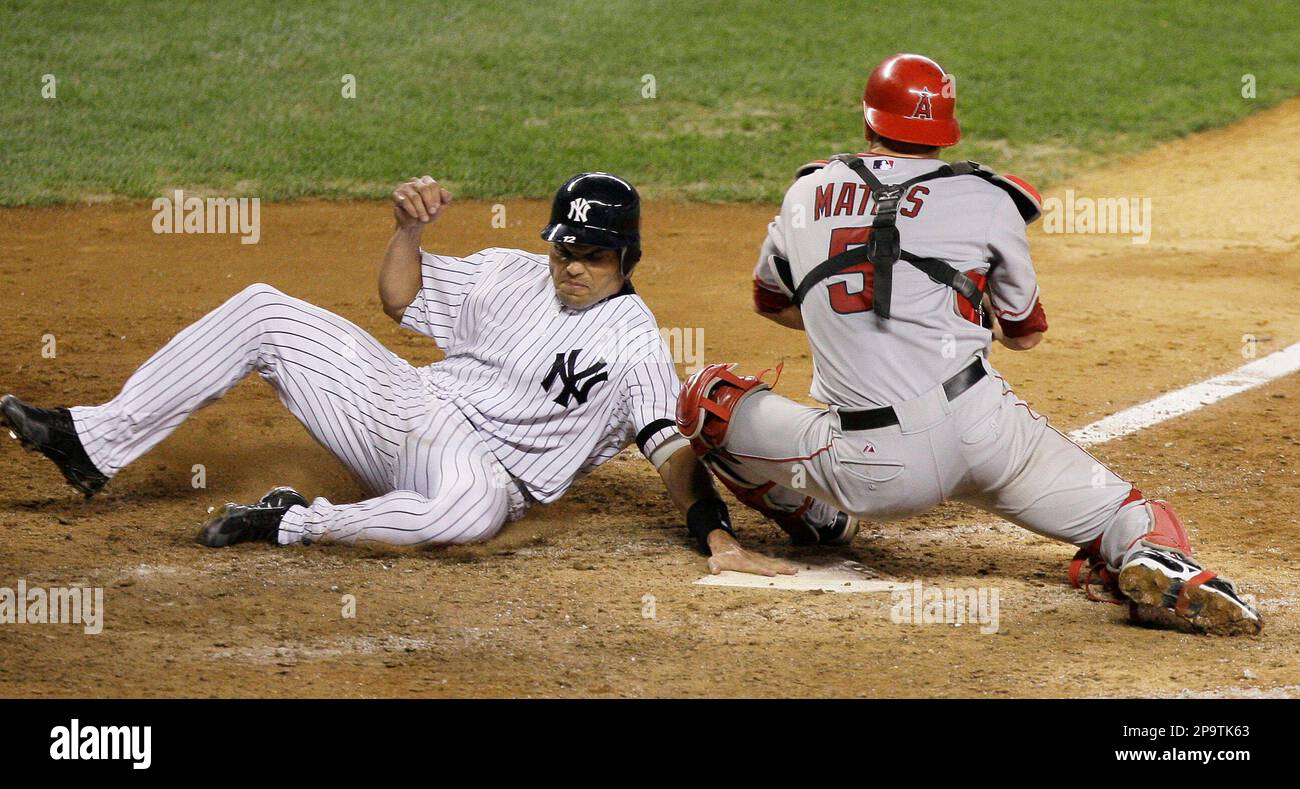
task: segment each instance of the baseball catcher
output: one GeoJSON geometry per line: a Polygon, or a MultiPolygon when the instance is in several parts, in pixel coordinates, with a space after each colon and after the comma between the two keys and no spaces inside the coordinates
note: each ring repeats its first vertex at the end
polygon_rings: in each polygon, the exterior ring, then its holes
{"type": "Polygon", "coordinates": [[[1024,402],[987,360],[993,338],[1014,351],[1034,348],[1048,327],[1027,242],[1026,226],[1040,216],[1040,197],[1029,184],[970,162],[944,164],[938,153],[959,141],[954,82],[933,59],[902,53],[884,60],[870,75],[863,101],[868,151],[801,166],[764,241],[754,273],[754,309],[767,319],[806,333],[815,363],[811,395],[831,408],[809,408],[777,395],[758,377],[738,375],[733,364],[710,364],[688,380],[678,401],[677,425],[704,461],[741,500],[785,526],[809,499],[865,519],[903,519],[949,500],[967,502],[1040,534],[1079,546],[1069,576],[1091,596],[1126,603],[1141,618],[1216,634],[1258,633],[1261,616],[1227,581],[1199,564],[1179,517],[1167,502],[1151,500],[1057,430],[1024,402]]]}
{"type": "Polygon", "coordinates": [[[608,173],[583,173],[568,180],[555,195],[550,221],[540,236],[550,245],[546,254],[493,247],[463,258],[431,254],[420,247],[423,231],[446,211],[452,196],[428,175],[405,182],[393,194],[394,228],[377,281],[385,313],[402,326],[432,338],[447,353],[444,360],[419,369],[390,352],[358,325],[264,284],[251,285],[178,334],[131,375],[118,395],[106,403],[48,410],[31,406],[10,395],[0,398],[0,415],[13,437],[52,460],[68,481],[88,498],[179,426],[193,412],[219,398],[253,371],[266,381],[315,439],[344,464],[373,497],[356,503],[336,503],[279,486],[253,504],[226,504],[204,525],[198,540],[215,548],[253,540],[275,544],[352,543],[427,545],[485,540],[536,504],[554,502],[574,481],[633,443],[657,470],[717,572],[727,569],[771,575],[796,571],[792,564],[745,552],[733,538],[726,507],[672,419],[680,384],[653,315],[631,285],[631,276],[641,256],[639,195],[628,182],[608,173]]]}

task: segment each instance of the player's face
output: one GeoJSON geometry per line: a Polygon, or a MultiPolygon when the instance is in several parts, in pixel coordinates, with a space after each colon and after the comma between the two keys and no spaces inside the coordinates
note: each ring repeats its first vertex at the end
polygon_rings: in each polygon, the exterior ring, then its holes
{"type": "Polygon", "coordinates": [[[568,307],[582,309],[618,292],[623,284],[619,251],[587,245],[554,243],[549,253],[551,273],[558,298],[568,307]]]}

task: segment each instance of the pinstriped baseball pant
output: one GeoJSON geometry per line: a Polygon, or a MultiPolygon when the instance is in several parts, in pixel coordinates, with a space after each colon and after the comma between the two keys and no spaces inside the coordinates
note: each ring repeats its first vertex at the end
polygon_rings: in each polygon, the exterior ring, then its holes
{"type": "Polygon", "coordinates": [[[273,386],[282,403],[376,498],[353,504],[335,504],[317,497],[308,508],[293,507],[282,521],[278,542],[381,543],[407,545],[465,542],[486,539],[526,510],[528,501],[460,412],[426,386],[418,370],[386,349],[368,333],[343,318],[263,284],[248,287],[172,339],[130,377],[117,397],[100,406],[71,408],[78,433],[95,467],[110,477],[163,440],[193,412],[214,401],[253,371],[273,386]]]}

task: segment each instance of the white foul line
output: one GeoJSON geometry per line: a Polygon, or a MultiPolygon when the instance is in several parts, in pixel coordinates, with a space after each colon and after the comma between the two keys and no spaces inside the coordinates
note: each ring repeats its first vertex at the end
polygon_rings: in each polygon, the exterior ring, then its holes
{"type": "Polygon", "coordinates": [[[1167,393],[1147,402],[1128,408],[1071,432],[1069,438],[1083,446],[1102,443],[1196,410],[1202,407],[1300,370],[1300,342],[1281,350],[1246,364],[1230,372],[1167,393]]]}

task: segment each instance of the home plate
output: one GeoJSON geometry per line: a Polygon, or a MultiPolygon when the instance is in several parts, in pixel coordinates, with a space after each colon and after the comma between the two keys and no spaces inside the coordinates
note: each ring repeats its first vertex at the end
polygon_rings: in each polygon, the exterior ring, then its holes
{"type": "Polygon", "coordinates": [[[826,564],[801,564],[798,574],[766,577],[753,574],[728,571],[715,575],[708,575],[695,581],[697,585],[801,591],[814,591],[848,593],[877,593],[909,588],[909,584],[895,581],[856,561],[837,560],[826,564]]]}

